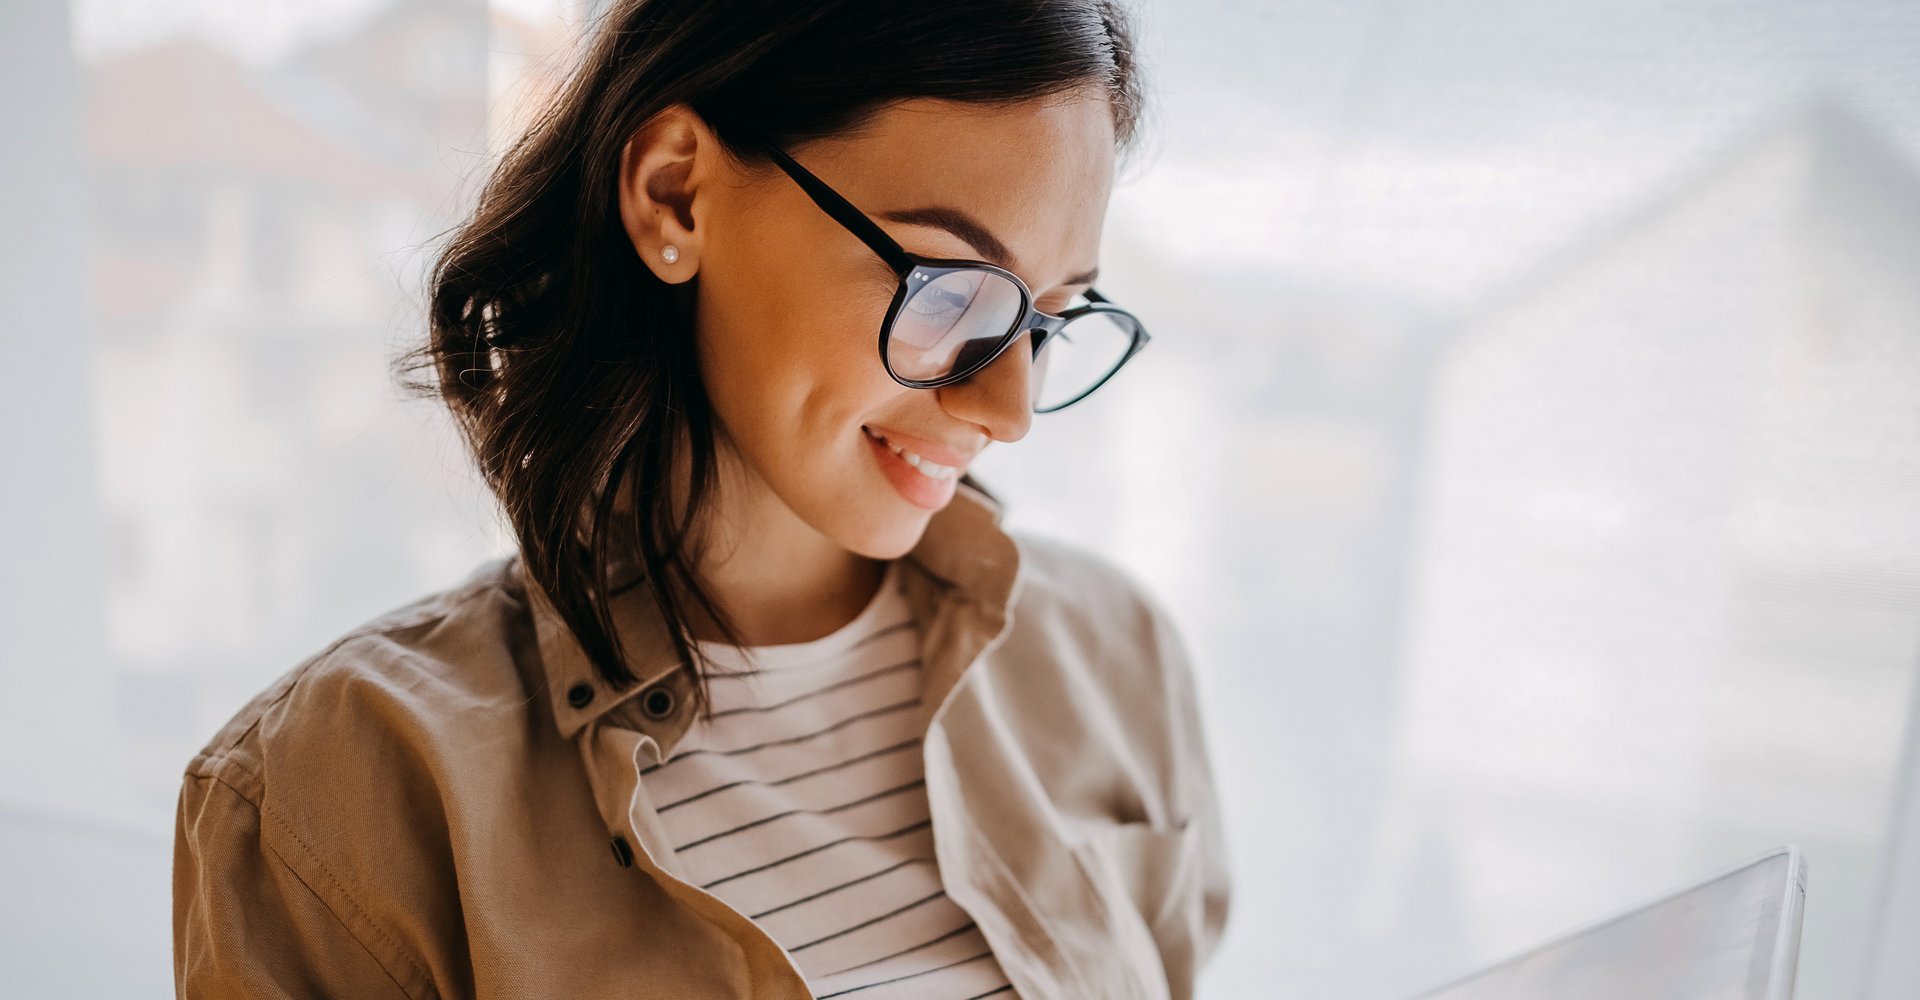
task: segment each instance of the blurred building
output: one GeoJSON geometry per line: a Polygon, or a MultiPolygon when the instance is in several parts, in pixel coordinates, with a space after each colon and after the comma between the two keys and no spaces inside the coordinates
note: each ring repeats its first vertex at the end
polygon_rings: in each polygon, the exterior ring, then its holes
{"type": "MultiPolygon", "coordinates": [[[[461,216],[486,143],[488,9],[472,0],[422,0],[385,7],[351,30],[258,68],[203,42],[181,38],[111,55],[86,68],[86,130],[93,290],[100,312],[96,348],[101,486],[111,542],[109,643],[122,688],[123,725],[133,739],[170,750],[188,733],[208,734],[248,696],[345,627],[447,581],[492,540],[474,528],[488,522],[457,446],[424,404],[407,411],[386,370],[391,355],[424,335],[423,287],[430,243],[461,216]]],[[[184,760],[134,753],[127,760],[143,804],[167,816],[184,760]]]]}

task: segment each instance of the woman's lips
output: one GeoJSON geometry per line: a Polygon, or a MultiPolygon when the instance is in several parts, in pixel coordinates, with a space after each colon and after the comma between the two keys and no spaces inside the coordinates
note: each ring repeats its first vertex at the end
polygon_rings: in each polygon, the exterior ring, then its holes
{"type": "Polygon", "coordinates": [[[964,472],[977,450],[964,450],[938,442],[917,437],[889,429],[868,425],[862,428],[871,435],[880,435],[895,445],[913,453],[920,457],[964,472]]]}
{"type": "Polygon", "coordinates": [[[930,510],[938,510],[950,501],[957,487],[959,472],[943,480],[930,478],[891,450],[886,441],[863,429],[863,436],[883,473],[898,492],[911,503],[930,510]]]}

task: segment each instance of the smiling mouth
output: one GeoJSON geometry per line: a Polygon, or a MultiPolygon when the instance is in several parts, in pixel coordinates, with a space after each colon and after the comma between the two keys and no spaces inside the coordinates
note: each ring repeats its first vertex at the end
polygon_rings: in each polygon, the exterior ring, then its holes
{"type": "Polygon", "coordinates": [[[924,476],[937,482],[944,482],[954,479],[960,474],[961,470],[951,466],[942,465],[923,458],[914,453],[895,444],[882,435],[875,434],[863,427],[863,432],[880,443],[902,459],[924,476]]]}

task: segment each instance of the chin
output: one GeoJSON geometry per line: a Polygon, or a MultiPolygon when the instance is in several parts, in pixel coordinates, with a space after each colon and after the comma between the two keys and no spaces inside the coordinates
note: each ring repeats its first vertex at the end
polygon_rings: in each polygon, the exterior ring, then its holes
{"type": "Polygon", "coordinates": [[[841,544],[850,551],[867,558],[890,560],[904,556],[920,541],[933,511],[917,510],[904,502],[896,505],[900,509],[866,517],[841,536],[841,544]]]}

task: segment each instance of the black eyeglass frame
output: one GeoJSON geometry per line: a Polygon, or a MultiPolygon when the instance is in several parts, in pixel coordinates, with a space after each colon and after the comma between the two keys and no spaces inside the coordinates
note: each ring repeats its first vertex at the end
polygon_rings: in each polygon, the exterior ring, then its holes
{"type": "Polygon", "coordinates": [[[1034,412],[1055,412],[1082,400],[1106,383],[1152,340],[1138,316],[1104,298],[1090,286],[1084,294],[1090,302],[1057,315],[1035,310],[1033,293],[1018,275],[990,262],[972,259],[927,257],[907,251],[857,207],[793,159],[775,143],[762,141],[757,144],[799,185],[819,207],[867,245],[901,278],[880,328],[878,348],[884,368],[899,383],[914,388],[933,388],[960,382],[995,361],[1021,333],[1034,329],[1033,354],[1036,358],[1049,339],[1070,321],[1095,311],[1122,317],[1133,338],[1122,358],[1093,385],[1067,401],[1051,407],[1036,408],[1034,412]],[[931,380],[910,379],[893,370],[887,344],[894,321],[905,302],[924,286],[952,272],[982,270],[991,272],[1010,280],[1021,296],[1020,315],[991,351],[971,366],[931,380]]]}

